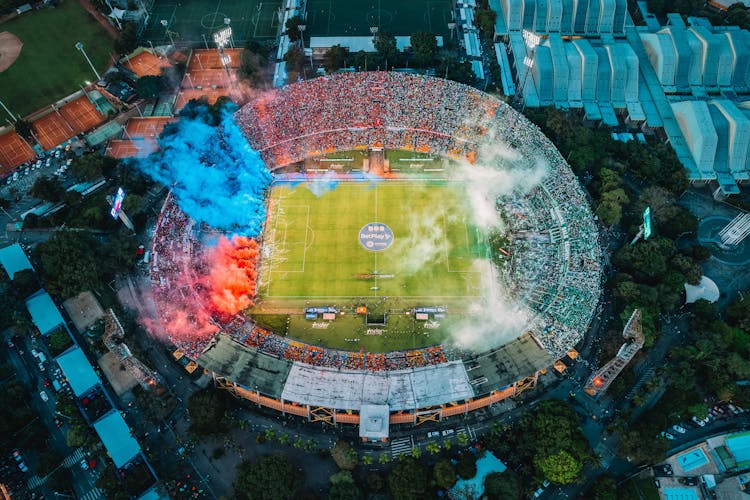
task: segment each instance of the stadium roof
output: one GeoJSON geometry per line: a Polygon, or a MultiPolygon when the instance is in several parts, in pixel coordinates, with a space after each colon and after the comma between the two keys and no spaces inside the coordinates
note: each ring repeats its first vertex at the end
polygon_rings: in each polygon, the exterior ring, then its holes
{"type": "Polygon", "coordinates": [[[258,353],[255,349],[239,344],[223,333],[217,336],[217,343],[199,357],[198,362],[203,367],[229,379],[251,390],[257,390],[264,394],[277,398],[281,396],[283,387],[291,368],[291,362],[283,359],[277,359],[267,355],[258,353]]]}
{"type": "Polygon", "coordinates": [[[131,461],[140,453],[141,449],[138,443],[132,436],[129,428],[119,412],[113,411],[93,424],[94,428],[108,452],[118,470],[131,461]]]}
{"type": "Polygon", "coordinates": [[[496,350],[464,361],[478,395],[497,389],[505,387],[530,374],[553,363],[553,357],[538,344],[530,334],[527,333],[496,350]]]}
{"type": "Polygon", "coordinates": [[[360,438],[379,440],[388,438],[389,434],[389,417],[390,411],[388,405],[375,405],[365,404],[360,407],[360,417],[359,434],[360,438]]]}
{"type": "Polygon", "coordinates": [[[693,285],[686,283],[684,285],[686,293],[686,303],[690,304],[702,299],[714,303],[720,298],[720,292],[715,282],[706,276],[702,276],[698,285],[693,285]]]}
{"type": "Polygon", "coordinates": [[[50,333],[60,326],[64,324],[64,320],[57,307],[48,293],[44,290],[40,290],[30,297],[26,302],[26,307],[35,325],[43,336],[50,333]]]}
{"type": "Polygon", "coordinates": [[[391,411],[409,410],[469,399],[475,395],[469,383],[468,377],[462,363],[457,361],[448,363],[406,370],[375,372],[315,367],[301,363],[295,363],[290,372],[282,393],[282,399],[300,403],[331,408],[359,410],[365,405],[388,405],[391,411]]]}
{"type": "Polygon", "coordinates": [[[12,280],[16,272],[28,269],[34,269],[23,250],[19,244],[14,244],[0,249],[0,263],[3,267],[11,280],[12,280]]]}
{"type": "Polygon", "coordinates": [[[68,380],[75,395],[79,397],[84,394],[101,381],[94,371],[91,365],[82,350],[77,347],[56,358],[58,364],[68,380]]]}

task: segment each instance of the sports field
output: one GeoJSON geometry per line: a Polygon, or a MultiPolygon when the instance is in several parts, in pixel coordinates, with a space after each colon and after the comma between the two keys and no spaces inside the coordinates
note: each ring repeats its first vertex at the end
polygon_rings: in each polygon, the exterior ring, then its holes
{"type": "Polygon", "coordinates": [[[481,274],[487,270],[485,236],[471,224],[462,183],[444,181],[390,180],[373,183],[350,181],[335,185],[312,182],[295,185],[277,183],[272,188],[261,263],[259,294],[263,308],[280,312],[288,305],[288,312],[299,313],[299,305],[313,300],[318,305],[349,305],[355,303],[377,308],[383,296],[398,301],[400,307],[419,305],[463,304],[480,295],[481,274]],[[386,248],[373,251],[383,241],[391,244],[386,248]],[[362,230],[375,239],[360,238],[362,230]],[[366,248],[372,240],[375,247],[366,248]],[[383,239],[379,235],[391,234],[383,239]]]}
{"type": "Polygon", "coordinates": [[[408,36],[415,32],[422,31],[432,32],[437,35],[450,36],[448,25],[451,20],[452,0],[359,0],[355,1],[339,0],[308,0],[307,5],[307,16],[308,30],[312,36],[371,36],[370,28],[377,25],[381,30],[397,36],[408,36]]]}
{"type": "Polygon", "coordinates": [[[150,18],[139,39],[145,44],[150,41],[155,45],[169,44],[168,30],[176,43],[182,43],[205,48],[204,36],[211,48],[215,47],[212,38],[213,33],[225,27],[224,18],[230,18],[233,32],[234,45],[241,47],[249,39],[261,40],[275,38],[278,26],[277,10],[281,8],[281,0],[264,1],[258,0],[182,0],[178,2],[171,0],[154,0],[150,11],[150,18]],[[166,29],[162,24],[162,19],[168,22],[166,29]]]}
{"type": "MultiPolygon", "coordinates": [[[[0,31],[8,31],[16,35],[24,44],[18,59],[5,71],[0,74],[0,96],[12,112],[23,116],[50,104],[80,89],[81,85],[96,78],[83,56],[75,47],[76,42],[81,41],[89,57],[100,73],[108,66],[113,45],[113,40],[106,30],[83,9],[78,1],[65,1],[54,7],[26,13],[17,18],[0,25],[0,31]]],[[[3,110],[3,123],[6,116],[3,110]]]]}

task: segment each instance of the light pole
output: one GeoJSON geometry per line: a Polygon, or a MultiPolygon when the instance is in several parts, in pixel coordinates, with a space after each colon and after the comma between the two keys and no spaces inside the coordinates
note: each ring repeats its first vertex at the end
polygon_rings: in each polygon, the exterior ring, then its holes
{"type": "Polygon", "coordinates": [[[455,22],[451,22],[447,25],[450,31],[451,36],[451,40],[453,40],[454,36],[454,31],[456,27],[456,23],[455,22]]]}
{"type": "Polygon", "coordinates": [[[9,114],[11,118],[14,122],[17,121],[17,117],[8,109],[4,103],[0,100],[0,106],[9,114]]]}
{"type": "Polygon", "coordinates": [[[100,75],[89,58],[86,52],[85,52],[83,43],[79,41],[75,44],[75,48],[79,50],[83,55],[86,60],[90,66],[92,70],[96,76],[98,81],[102,79],[100,75]]]}
{"type": "MultiPolygon", "coordinates": [[[[297,26],[300,32],[300,36],[301,36],[300,40],[302,48],[303,54],[304,56],[304,49],[305,51],[304,42],[304,33],[306,29],[306,25],[305,24],[301,24],[297,26]]],[[[311,68],[314,72],[314,66],[312,56],[312,48],[310,47],[311,52],[310,55],[311,68]]]]}
{"type": "Polygon", "coordinates": [[[166,20],[162,19],[160,22],[162,26],[163,26],[172,46],[174,46],[174,42],[172,36],[172,35],[168,28],[169,24],[170,23],[166,20]]]}

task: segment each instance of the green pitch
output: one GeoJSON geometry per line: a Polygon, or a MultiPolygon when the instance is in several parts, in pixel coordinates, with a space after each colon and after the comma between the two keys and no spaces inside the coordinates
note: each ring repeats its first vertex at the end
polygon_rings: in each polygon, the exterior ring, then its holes
{"type": "Polygon", "coordinates": [[[216,47],[212,39],[213,33],[225,27],[224,18],[230,18],[233,32],[234,45],[243,46],[248,39],[261,40],[275,38],[278,25],[277,11],[281,6],[281,0],[268,1],[254,0],[182,0],[178,2],[171,0],[154,0],[152,6],[149,10],[150,17],[148,22],[140,36],[141,41],[145,44],[150,41],[155,45],[169,44],[168,29],[176,43],[188,43],[196,47],[205,48],[204,36],[211,48],[216,47]],[[167,29],[160,22],[165,19],[168,23],[167,29]]]}
{"type": "MultiPolygon", "coordinates": [[[[21,40],[23,47],[17,60],[5,71],[0,74],[0,97],[13,113],[24,116],[52,103],[78,90],[84,82],[96,80],[96,76],[81,53],[75,47],[76,42],[81,41],[89,58],[100,73],[110,64],[110,55],[113,45],[113,40],[103,27],[92,18],[77,1],[65,1],[54,7],[25,13],[15,19],[3,23],[1,31],[11,32],[21,40]]],[[[2,119],[4,124],[7,115],[3,110],[2,119]]]]}
{"type": "Polygon", "coordinates": [[[308,0],[307,5],[307,17],[308,29],[312,36],[371,36],[370,27],[377,26],[383,31],[398,36],[408,36],[415,32],[422,31],[432,32],[437,35],[450,36],[448,25],[451,21],[452,0],[410,0],[405,2],[398,0],[308,0]]]}
{"type": "Polygon", "coordinates": [[[300,305],[312,300],[315,304],[338,305],[364,304],[377,307],[382,296],[397,301],[399,306],[422,305],[462,304],[481,295],[480,282],[489,265],[484,235],[472,225],[463,184],[458,182],[413,180],[390,180],[377,182],[342,182],[333,189],[318,196],[311,191],[321,187],[315,183],[295,185],[275,183],[270,194],[269,218],[265,230],[261,264],[259,294],[262,309],[298,313],[300,305]],[[393,231],[393,243],[384,251],[370,251],[359,240],[360,229],[375,221],[387,226],[393,231]]]}

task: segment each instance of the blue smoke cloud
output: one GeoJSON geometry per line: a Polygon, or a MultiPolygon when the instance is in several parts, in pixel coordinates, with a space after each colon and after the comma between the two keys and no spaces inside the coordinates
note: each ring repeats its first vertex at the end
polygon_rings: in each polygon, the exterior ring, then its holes
{"type": "Polygon", "coordinates": [[[182,210],[195,220],[216,228],[251,237],[258,236],[266,217],[265,196],[273,177],[265,166],[258,152],[251,148],[234,120],[233,113],[236,107],[230,103],[218,109],[201,104],[191,104],[181,114],[179,121],[166,127],[159,140],[160,150],[144,159],[135,160],[135,165],[149,177],[172,188],[182,210]]]}

